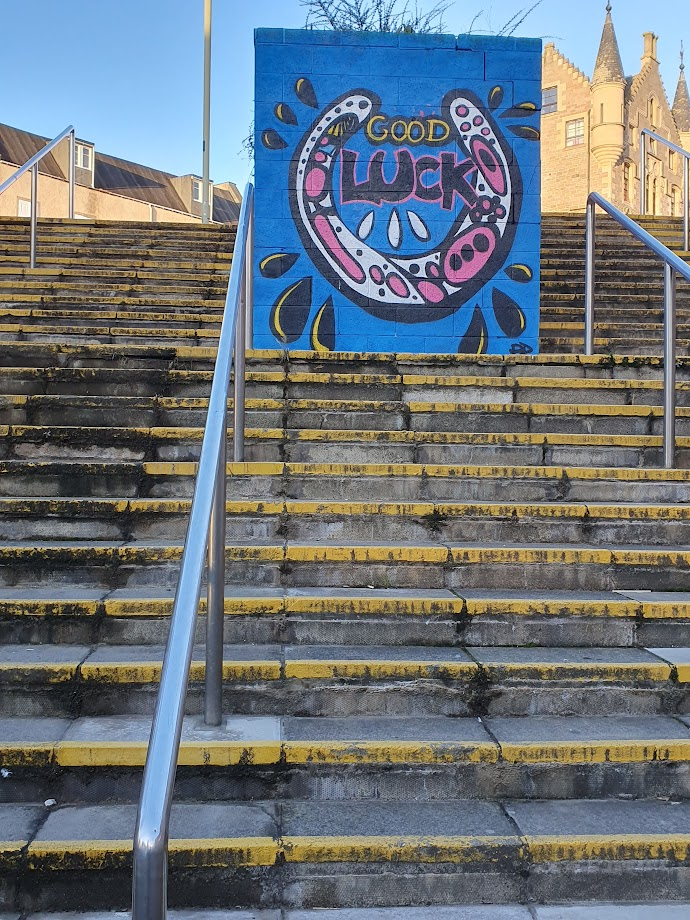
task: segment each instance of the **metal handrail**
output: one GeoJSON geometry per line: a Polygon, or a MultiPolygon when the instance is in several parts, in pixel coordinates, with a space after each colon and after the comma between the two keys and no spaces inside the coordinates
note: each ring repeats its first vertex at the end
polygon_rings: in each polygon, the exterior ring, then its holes
{"type": "Polygon", "coordinates": [[[206,553],[208,547],[205,722],[212,725],[221,724],[225,558],[227,409],[230,374],[234,356],[234,460],[242,461],[244,450],[244,377],[247,316],[252,307],[252,258],[253,186],[248,184],[243,198],[207,416],[191,510],[143,778],[133,845],[133,920],[165,920],[167,909],[167,864],[170,815],[206,553]]]}
{"type": "Polygon", "coordinates": [[[649,137],[661,143],[684,158],[684,187],[683,202],[684,224],[684,250],[688,251],[690,247],[690,151],[676,145],[648,128],[642,128],[641,133],[640,178],[640,189],[641,215],[647,215],[648,199],[646,187],[647,169],[647,151],[646,138],[649,137]]]}
{"type": "Polygon", "coordinates": [[[30,268],[36,269],[36,261],[37,213],[38,207],[38,165],[45,156],[52,152],[57,145],[69,137],[70,145],[68,174],[69,180],[69,219],[74,219],[75,177],[75,152],[76,140],[74,127],[70,125],[31,158],[4,182],[0,186],[0,196],[8,189],[23,175],[30,170],[31,174],[31,205],[30,228],[30,268]]]}
{"type": "Polygon", "coordinates": [[[676,361],[676,274],[690,281],[690,267],[667,247],[600,195],[594,191],[588,196],[586,220],[586,269],[585,292],[585,355],[592,355],[594,347],[594,312],[596,207],[598,206],[662,260],[664,264],[664,418],[663,441],[664,468],[673,468],[675,463],[675,422],[676,408],[675,385],[676,361]]]}

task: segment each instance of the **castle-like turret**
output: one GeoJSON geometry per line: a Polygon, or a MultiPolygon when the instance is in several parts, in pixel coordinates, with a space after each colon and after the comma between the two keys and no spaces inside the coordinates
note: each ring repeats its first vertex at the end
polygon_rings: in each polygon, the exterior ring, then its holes
{"type": "Polygon", "coordinates": [[[685,75],[684,54],[683,47],[681,43],[681,58],[679,79],[674,100],[672,111],[673,116],[681,136],[681,144],[685,149],[690,150],[690,97],[685,75]]]}
{"type": "Polygon", "coordinates": [[[608,169],[620,159],[624,151],[624,106],[626,81],[611,13],[612,8],[609,2],[606,7],[607,13],[592,81],[592,109],[591,144],[592,153],[602,168],[608,169]]]}

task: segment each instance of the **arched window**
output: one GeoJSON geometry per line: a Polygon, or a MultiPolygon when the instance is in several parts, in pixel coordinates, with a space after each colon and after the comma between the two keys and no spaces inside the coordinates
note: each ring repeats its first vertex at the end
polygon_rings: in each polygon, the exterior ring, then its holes
{"type": "Polygon", "coordinates": [[[652,215],[658,215],[659,193],[659,183],[657,178],[655,177],[652,182],[652,190],[651,211],[652,215]]]}

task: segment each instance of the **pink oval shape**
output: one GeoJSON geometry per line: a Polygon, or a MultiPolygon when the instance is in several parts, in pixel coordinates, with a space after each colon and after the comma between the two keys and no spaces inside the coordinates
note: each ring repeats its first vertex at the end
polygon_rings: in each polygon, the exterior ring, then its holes
{"type": "Polygon", "coordinates": [[[446,278],[453,284],[461,284],[476,276],[484,267],[489,260],[496,247],[496,239],[493,233],[485,227],[480,226],[472,229],[457,239],[453,245],[446,254],[444,262],[444,270],[446,278]],[[468,246],[473,250],[473,257],[466,262],[462,256],[462,250],[468,246]],[[475,245],[479,236],[484,238],[479,240],[479,246],[475,245]]]}
{"type": "Polygon", "coordinates": [[[445,297],[445,291],[437,285],[427,281],[421,281],[418,286],[419,293],[430,303],[440,303],[445,297]]]}
{"type": "Polygon", "coordinates": [[[472,158],[495,194],[504,195],[507,190],[506,177],[502,165],[498,159],[494,150],[480,138],[474,138],[471,143],[472,158]]]}
{"type": "Polygon", "coordinates": [[[409,293],[409,289],[407,285],[401,277],[395,274],[390,274],[387,279],[387,285],[393,293],[400,297],[406,297],[409,293]]]}
{"type": "Polygon", "coordinates": [[[384,277],[382,270],[377,266],[373,266],[370,270],[370,276],[373,281],[377,284],[382,284],[384,277]]]}
{"type": "Polygon", "coordinates": [[[313,198],[320,196],[323,191],[326,179],[326,173],[321,169],[316,167],[311,169],[306,178],[305,183],[306,193],[313,198]]]}
{"type": "Polygon", "coordinates": [[[326,159],[326,155],[322,152],[320,151],[315,154],[315,160],[320,163],[324,163],[326,159]]]}

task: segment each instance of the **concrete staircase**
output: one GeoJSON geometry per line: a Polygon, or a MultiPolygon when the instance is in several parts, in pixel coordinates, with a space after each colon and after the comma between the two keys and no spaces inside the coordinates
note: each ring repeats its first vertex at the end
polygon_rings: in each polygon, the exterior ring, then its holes
{"type": "MultiPolygon", "coordinates": [[[[663,339],[663,265],[654,255],[605,215],[597,216],[597,274],[595,316],[595,351],[614,354],[635,355],[661,354],[663,339]]],[[[546,215],[543,222],[542,249],[542,296],[541,325],[542,351],[576,353],[583,352],[585,216],[561,215],[546,215]]],[[[690,252],[683,251],[682,219],[645,217],[639,220],[640,224],[686,261],[690,261],[690,252]]],[[[690,354],[690,284],[678,279],[678,354],[690,354]]]]}
{"type": "MultiPolygon", "coordinates": [[[[679,470],[660,471],[660,359],[650,356],[436,357],[256,352],[249,358],[247,464],[229,464],[224,725],[210,730],[202,721],[203,616],[193,668],[171,831],[170,900],[173,920],[671,920],[690,916],[690,360],[679,359],[679,470]]],[[[199,451],[232,236],[227,230],[51,223],[40,227],[41,293],[25,294],[26,231],[21,222],[0,226],[0,263],[6,282],[0,368],[0,916],[4,920],[124,918],[130,901],[131,843],[142,767],[199,451]],[[121,291],[106,285],[96,257],[120,274],[121,291]]]]}

